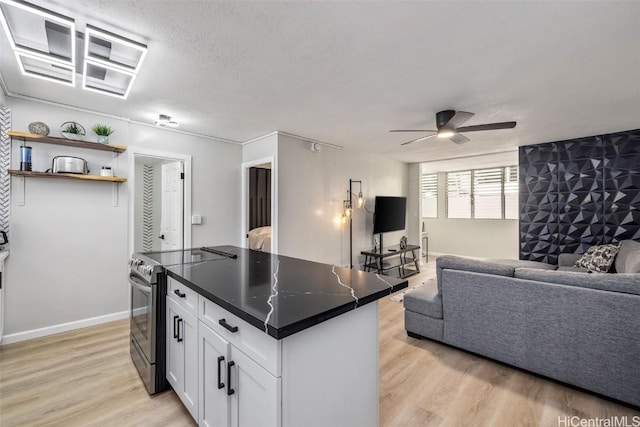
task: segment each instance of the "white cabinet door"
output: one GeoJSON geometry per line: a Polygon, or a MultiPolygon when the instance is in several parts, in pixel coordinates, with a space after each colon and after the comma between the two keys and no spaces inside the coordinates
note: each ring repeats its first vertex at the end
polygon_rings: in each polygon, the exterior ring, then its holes
{"type": "Polygon", "coordinates": [[[214,427],[228,427],[229,421],[229,400],[227,396],[228,387],[227,372],[227,364],[229,360],[229,343],[200,321],[199,328],[199,373],[200,383],[199,408],[199,426],[214,427]]]}
{"type": "Polygon", "coordinates": [[[198,321],[196,317],[185,310],[179,330],[184,348],[184,389],[183,402],[195,420],[198,420],[198,396],[199,388],[198,365],[198,321]]]}
{"type": "Polygon", "coordinates": [[[167,304],[166,329],[166,377],[176,393],[179,395],[184,391],[184,347],[181,342],[177,342],[178,332],[178,320],[183,310],[173,301],[168,296],[166,299],[167,304]]]}
{"type": "Polygon", "coordinates": [[[230,373],[232,378],[227,378],[228,385],[232,390],[231,400],[230,427],[256,427],[279,426],[281,417],[280,392],[280,379],[275,377],[235,347],[231,345],[231,365],[230,373]]]}
{"type": "Polygon", "coordinates": [[[198,325],[196,317],[177,304],[177,303],[167,296],[167,326],[166,330],[167,338],[167,348],[166,375],[168,380],[194,419],[198,418],[198,410],[197,406],[198,400],[198,325]]]}

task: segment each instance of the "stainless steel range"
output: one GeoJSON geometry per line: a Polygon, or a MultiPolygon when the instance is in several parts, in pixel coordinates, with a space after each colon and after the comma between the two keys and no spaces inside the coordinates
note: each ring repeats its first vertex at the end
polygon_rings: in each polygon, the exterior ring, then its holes
{"type": "Polygon", "coordinates": [[[168,388],[168,384],[165,374],[165,307],[166,281],[162,265],[143,254],[135,253],[129,261],[129,277],[131,310],[130,315],[130,353],[133,361],[149,393],[154,394],[168,388]]]}

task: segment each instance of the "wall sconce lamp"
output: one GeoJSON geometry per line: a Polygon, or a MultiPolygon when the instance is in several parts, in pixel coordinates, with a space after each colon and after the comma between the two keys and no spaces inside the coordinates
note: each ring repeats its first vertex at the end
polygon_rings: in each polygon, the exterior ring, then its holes
{"type": "Polygon", "coordinates": [[[347,199],[343,201],[343,216],[347,218],[350,218],[352,215],[353,210],[351,201],[347,199]]]}

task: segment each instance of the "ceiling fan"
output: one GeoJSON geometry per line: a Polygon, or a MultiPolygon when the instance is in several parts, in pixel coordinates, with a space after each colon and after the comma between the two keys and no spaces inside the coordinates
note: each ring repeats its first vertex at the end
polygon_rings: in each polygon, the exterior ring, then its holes
{"type": "Polygon", "coordinates": [[[460,133],[467,132],[507,129],[516,127],[516,121],[485,124],[461,127],[459,127],[475,115],[469,112],[449,110],[446,110],[436,113],[436,122],[437,130],[408,130],[404,129],[398,130],[390,130],[390,132],[430,132],[431,134],[400,144],[407,145],[411,143],[421,141],[436,136],[439,138],[448,138],[452,141],[458,144],[462,144],[470,140],[460,133]]]}

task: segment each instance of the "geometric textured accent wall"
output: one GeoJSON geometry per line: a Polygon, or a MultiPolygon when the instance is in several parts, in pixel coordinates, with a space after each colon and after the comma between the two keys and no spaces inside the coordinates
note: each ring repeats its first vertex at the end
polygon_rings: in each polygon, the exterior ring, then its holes
{"type": "Polygon", "coordinates": [[[11,142],[8,133],[11,123],[11,113],[9,108],[0,107],[0,230],[9,233],[10,197],[10,179],[7,171],[10,167],[11,153],[11,142]]]}
{"type": "Polygon", "coordinates": [[[153,251],[153,166],[144,164],[143,167],[143,189],[142,224],[142,247],[143,251],[153,251]]]}
{"type": "Polygon", "coordinates": [[[539,144],[541,145],[519,147],[519,193],[520,215],[520,259],[554,263],[558,252],[558,178],[557,169],[558,159],[557,144],[539,144]]]}
{"type": "Polygon", "coordinates": [[[640,239],[640,129],[605,135],[520,147],[519,152],[520,194],[520,258],[556,264],[559,253],[584,253],[592,244],[615,243],[627,239],[640,239]]]}
{"type": "Polygon", "coordinates": [[[605,210],[605,229],[606,243],[612,243],[627,239],[640,240],[640,131],[631,131],[607,135],[603,136],[603,141],[605,153],[604,160],[605,210]]]}

